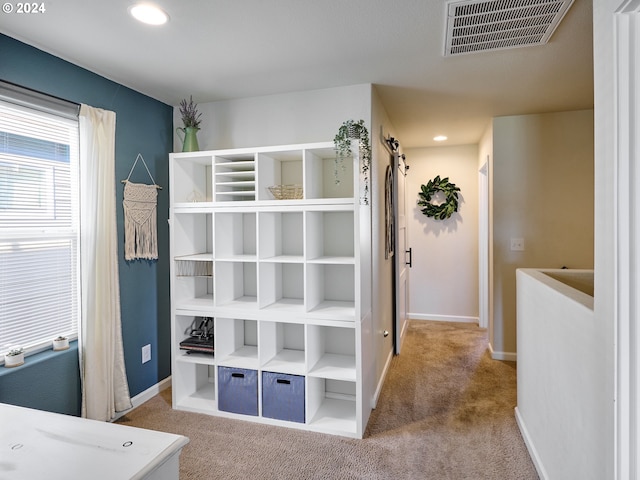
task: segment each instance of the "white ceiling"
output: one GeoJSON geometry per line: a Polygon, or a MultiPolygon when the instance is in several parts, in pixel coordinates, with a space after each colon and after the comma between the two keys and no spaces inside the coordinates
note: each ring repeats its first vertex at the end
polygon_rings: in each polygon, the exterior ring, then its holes
{"type": "Polygon", "coordinates": [[[404,148],[434,145],[432,137],[441,132],[449,136],[448,145],[477,143],[490,117],[593,108],[592,0],[576,0],[547,45],[451,57],[443,57],[446,7],[445,0],[153,0],[170,15],[169,23],[161,27],[146,26],[132,19],[126,11],[134,0],[46,0],[44,14],[0,14],[1,32],[173,106],[190,94],[197,103],[373,82],[404,148]]]}

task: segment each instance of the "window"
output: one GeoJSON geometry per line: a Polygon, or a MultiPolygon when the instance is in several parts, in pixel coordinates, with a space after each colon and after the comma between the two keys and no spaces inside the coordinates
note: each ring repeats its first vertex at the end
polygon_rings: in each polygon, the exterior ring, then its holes
{"type": "Polygon", "coordinates": [[[41,106],[42,102],[11,101],[16,98],[2,90],[3,84],[0,88],[0,353],[5,353],[11,346],[22,346],[28,354],[51,346],[52,340],[60,334],[76,339],[80,312],[79,283],[78,124],[77,116],[59,114],[41,106]]]}

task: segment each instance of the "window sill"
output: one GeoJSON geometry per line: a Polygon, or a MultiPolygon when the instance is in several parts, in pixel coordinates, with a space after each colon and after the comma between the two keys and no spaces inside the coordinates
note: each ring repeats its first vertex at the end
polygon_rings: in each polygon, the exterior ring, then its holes
{"type": "Polygon", "coordinates": [[[77,340],[69,342],[69,348],[64,350],[54,351],[51,347],[43,351],[28,355],[25,355],[25,363],[21,366],[9,368],[4,368],[4,361],[0,367],[0,377],[27,369],[31,367],[34,367],[47,361],[57,356],[71,353],[77,356],[77,340]]]}

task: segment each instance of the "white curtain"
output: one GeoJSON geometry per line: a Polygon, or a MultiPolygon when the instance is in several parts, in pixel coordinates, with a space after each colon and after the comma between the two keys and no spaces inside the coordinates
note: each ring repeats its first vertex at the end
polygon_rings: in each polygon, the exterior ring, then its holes
{"type": "Polygon", "coordinates": [[[79,120],[80,130],[80,155],[81,285],[82,310],[79,343],[80,367],[82,390],[82,417],[105,421],[113,419],[116,412],[132,408],[125,369],[121,327],[116,218],[115,157],[115,128],[116,116],[114,112],[81,105],[79,120]]]}

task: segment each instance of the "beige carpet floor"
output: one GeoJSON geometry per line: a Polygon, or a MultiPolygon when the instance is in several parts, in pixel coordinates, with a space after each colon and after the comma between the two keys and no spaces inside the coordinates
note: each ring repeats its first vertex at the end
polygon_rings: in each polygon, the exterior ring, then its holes
{"type": "Polygon", "coordinates": [[[171,410],[171,390],[166,390],[119,420],[122,424],[181,434],[191,438],[180,458],[180,480],[237,479],[399,479],[468,480],[539,479],[513,417],[516,400],[516,369],[513,363],[492,360],[487,351],[486,332],[471,324],[411,321],[401,355],[394,357],[376,409],[372,412],[364,439],[358,440],[171,410]]]}

